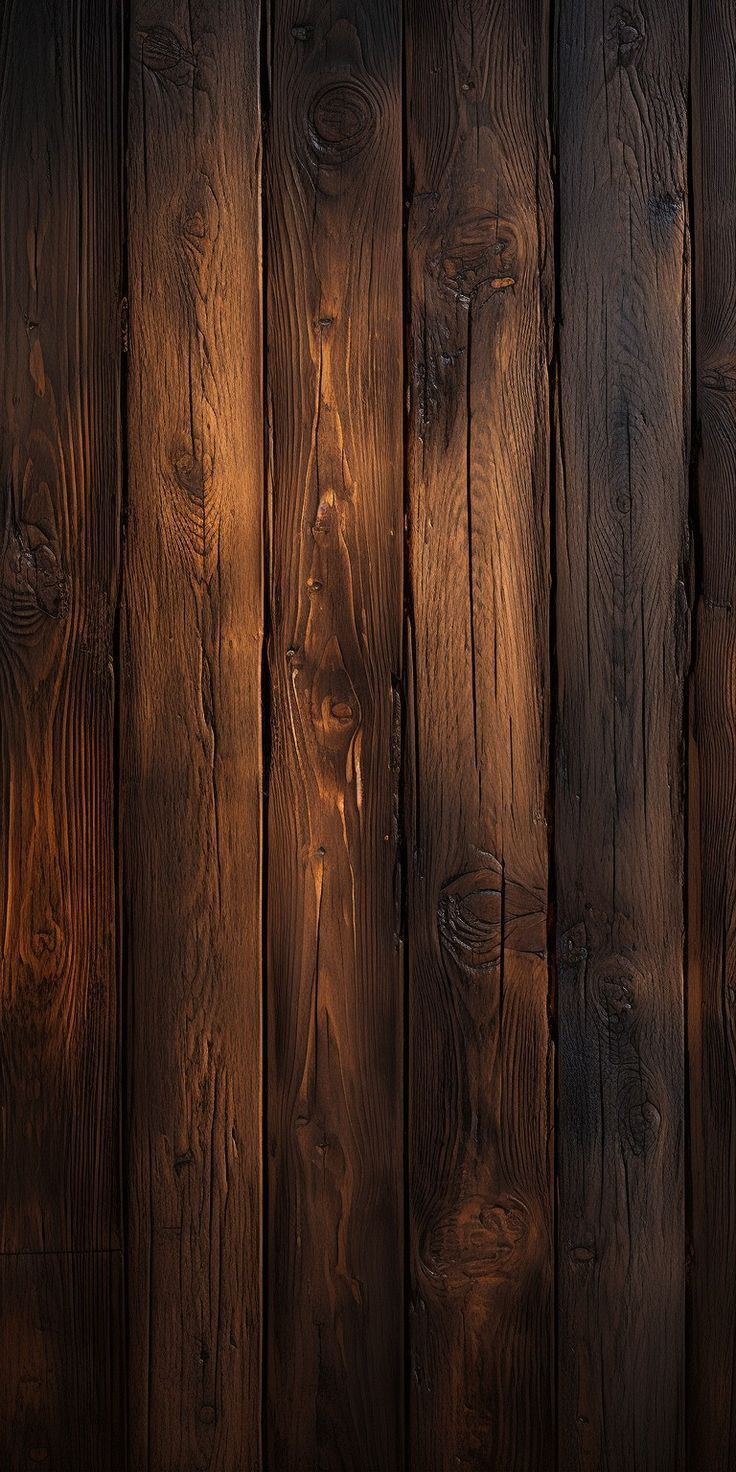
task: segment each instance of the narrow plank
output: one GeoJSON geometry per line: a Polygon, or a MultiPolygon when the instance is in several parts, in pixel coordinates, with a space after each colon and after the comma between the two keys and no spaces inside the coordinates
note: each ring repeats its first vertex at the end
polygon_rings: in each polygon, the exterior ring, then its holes
{"type": "Polygon", "coordinates": [[[726,0],[701,0],[695,8],[692,60],[694,240],[695,387],[699,437],[696,490],[699,577],[694,618],[694,664],[690,701],[689,924],[688,956],[691,1222],[693,1255],[690,1270],[690,1342],[688,1360],[689,1466],[724,1472],[736,1465],[736,1286],[732,1267],[736,1256],[736,1052],[736,706],[734,702],[736,575],[736,244],[732,235],[736,218],[736,122],[730,102],[736,85],[736,14],[726,0]]]}
{"type": "Polygon", "coordinates": [[[401,1466],[403,1272],[401,1219],[402,963],[396,896],[400,719],[402,524],[401,120],[399,6],[392,0],[348,0],[337,12],[322,0],[274,0],[268,164],[268,383],[271,445],[272,547],[270,664],[273,721],[268,828],[268,1282],[268,1464],[281,1472],[370,1467],[389,1472],[401,1466]]]}
{"type": "Polygon", "coordinates": [[[548,845],[546,818],[549,722],[549,364],[552,336],[552,204],[547,123],[548,15],[546,0],[467,0],[409,0],[406,23],[409,220],[410,401],[409,464],[411,663],[410,901],[411,1444],[413,1465],[427,1472],[448,1468],[540,1472],[553,1464],[553,1240],[550,1138],[552,1123],[547,949],[548,845]]]}
{"type": "Polygon", "coordinates": [[[263,433],[261,396],[259,14],[255,0],[132,0],[129,131],[129,498],[121,646],[123,690],[121,744],[124,913],[130,1012],[129,1270],[131,1466],[158,1472],[191,1468],[245,1472],[260,1467],[261,734],[263,433]]]}
{"type": "Polygon", "coordinates": [[[124,1445],[118,1344],[123,1342],[119,1252],[120,1231],[118,1022],[113,763],[114,687],[113,660],[120,510],[120,17],[116,3],[101,8],[88,0],[43,5],[5,4],[0,12],[0,379],[0,481],[2,485],[0,590],[0,903],[3,918],[0,960],[0,1461],[3,1467],[116,1472],[124,1445]]]}
{"type": "Polygon", "coordinates": [[[116,1252],[16,1254],[0,1257],[0,1435],[0,1465],[12,1472],[123,1472],[125,1451],[123,1430],[121,1361],[124,1339],[119,1320],[121,1293],[121,1254],[116,1252]]]}
{"type": "Polygon", "coordinates": [[[559,401],[556,564],[558,689],[556,815],[559,1048],[559,1407],[561,1467],[672,1471],[683,1466],[684,1305],[683,1054],[683,693],[689,626],[686,590],[689,393],[689,254],[686,185],[688,20],[686,0],[650,0],[631,8],[563,0],[560,11],[558,60],[560,247],[559,401]]]}
{"type": "Polygon", "coordinates": [[[101,11],[88,0],[43,6],[5,5],[0,20],[0,181],[5,207],[0,224],[1,311],[0,479],[3,487],[0,583],[0,885],[3,916],[0,1033],[0,1178],[3,1182],[0,1251],[109,1246],[118,1242],[118,1109],[112,654],[119,537],[119,418],[120,156],[117,136],[120,56],[115,5],[101,11]]]}

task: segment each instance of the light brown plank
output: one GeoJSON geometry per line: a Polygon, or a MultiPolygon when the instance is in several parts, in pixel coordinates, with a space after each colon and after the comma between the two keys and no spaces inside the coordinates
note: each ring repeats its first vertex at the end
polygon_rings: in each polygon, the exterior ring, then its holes
{"type": "Polygon", "coordinates": [[[133,0],[131,20],[129,263],[130,284],[129,495],[122,631],[122,790],[124,914],[130,1016],[130,1234],[128,1271],[131,1465],[144,1472],[180,1472],[191,1467],[243,1472],[260,1467],[260,1282],[261,734],[263,429],[261,403],[259,17],[257,5],[239,0],[133,0]]]}
{"type": "Polygon", "coordinates": [[[401,1167],[402,964],[396,896],[402,540],[401,124],[399,6],[392,0],[350,0],[337,12],[330,4],[274,0],[268,164],[268,371],[272,524],[271,612],[272,756],[268,827],[269,1022],[268,1107],[269,1180],[268,1461],[281,1472],[343,1468],[395,1470],[401,1465],[403,1302],[401,1167]]]}

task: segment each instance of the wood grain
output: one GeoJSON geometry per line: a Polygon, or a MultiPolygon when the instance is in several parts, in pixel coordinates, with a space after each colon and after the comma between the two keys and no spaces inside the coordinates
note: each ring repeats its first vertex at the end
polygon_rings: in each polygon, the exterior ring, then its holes
{"type": "Polygon", "coordinates": [[[4,1182],[0,1245],[2,1251],[106,1247],[119,1242],[115,865],[114,846],[112,637],[117,586],[119,503],[119,303],[121,230],[117,122],[119,57],[114,6],[101,13],[83,0],[68,5],[4,6],[0,23],[0,117],[3,208],[0,235],[2,281],[0,467],[3,488],[0,584],[0,783],[0,878],[3,914],[0,1034],[0,1178],[4,1182]]]}
{"type": "Polygon", "coordinates": [[[131,17],[129,192],[130,354],[128,410],[129,494],[121,648],[123,695],[121,746],[124,909],[129,1000],[130,1114],[128,1271],[131,1465],[143,1472],[247,1472],[260,1467],[261,728],[263,435],[261,398],[259,20],[258,6],[237,0],[134,0],[131,17]]]}
{"type": "Polygon", "coordinates": [[[548,14],[543,0],[521,4],[410,0],[407,12],[410,342],[409,509],[411,732],[407,745],[412,770],[407,817],[410,845],[410,1084],[412,1464],[426,1472],[449,1467],[534,1472],[553,1463],[551,1061],[548,1023],[546,794],[549,722],[549,362],[552,344],[552,202],[547,130],[548,14]]]}
{"type": "Polygon", "coordinates": [[[119,1252],[15,1254],[0,1257],[0,1423],[0,1465],[9,1472],[125,1472],[125,1448],[121,1372],[124,1343],[120,1314],[122,1265],[119,1252]]]}
{"type": "Polygon", "coordinates": [[[397,891],[400,725],[402,529],[401,124],[399,7],[390,0],[347,0],[337,15],[331,4],[275,0],[270,48],[270,112],[267,180],[268,232],[268,380],[272,522],[270,671],[272,688],[271,769],[268,822],[268,1328],[268,1464],[282,1472],[350,1468],[392,1471],[401,1467],[403,1301],[401,1157],[402,964],[397,891]]]}
{"type": "Polygon", "coordinates": [[[736,1178],[736,1056],[733,1049],[736,990],[736,823],[736,713],[734,609],[736,598],[736,254],[733,233],[736,216],[736,121],[729,101],[736,83],[736,18],[730,4],[703,0],[695,9],[692,70],[693,138],[695,365],[696,409],[699,431],[695,500],[698,546],[690,739],[688,1028],[691,1119],[690,1146],[692,1257],[690,1268],[690,1350],[688,1358],[688,1466],[726,1472],[736,1461],[736,1289],[732,1267],[736,1253],[736,1209],[732,1184],[736,1178]]]}
{"type": "Polygon", "coordinates": [[[687,210],[687,6],[679,0],[660,0],[628,9],[562,0],[558,50],[560,259],[557,520],[557,653],[558,671],[556,863],[559,983],[559,1402],[561,1467],[673,1472],[683,1467],[684,1383],[683,775],[682,771],[683,688],[688,659],[688,608],[686,591],[689,394],[689,246],[687,210]]]}
{"type": "Polygon", "coordinates": [[[118,126],[120,53],[118,6],[72,0],[41,5],[5,4],[0,10],[0,478],[0,895],[2,926],[0,966],[0,1463],[16,1472],[34,1467],[113,1472],[124,1444],[119,1377],[122,1342],[119,1247],[119,1092],[113,753],[115,686],[112,659],[117,586],[120,501],[120,372],[121,152],[118,126]]]}

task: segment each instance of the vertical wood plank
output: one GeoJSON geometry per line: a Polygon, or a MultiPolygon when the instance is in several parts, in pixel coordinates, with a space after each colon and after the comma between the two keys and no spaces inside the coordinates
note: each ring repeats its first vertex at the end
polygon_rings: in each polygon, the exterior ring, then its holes
{"type": "Polygon", "coordinates": [[[692,1259],[690,1267],[689,1439],[688,1466],[726,1472],[736,1464],[736,1210],[733,1186],[736,1175],[736,1056],[734,1052],[736,1005],[736,714],[734,675],[736,668],[736,312],[736,122],[732,102],[736,80],[736,14],[725,0],[700,0],[696,5],[692,60],[694,239],[695,380],[699,443],[696,486],[699,573],[694,619],[694,668],[691,690],[689,856],[689,956],[688,960],[692,1259]]]}
{"type": "Polygon", "coordinates": [[[409,0],[407,15],[410,374],[409,470],[411,653],[410,943],[411,1443],[413,1465],[425,1472],[453,1467],[541,1472],[553,1463],[553,1246],[550,1137],[552,1123],[547,951],[547,790],[549,714],[549,364],[552,336],[552,209],[547,122],[548,16],[545,0],[495,3],[409,0]]]}
{"type": "Polygon", "coordinates": [[[686,591],[689,388],[689,256],[686,183],[688,20],[685,0],[642,0],[632,8],[562,0],[559,21],[560,356],[557,503],[557,632],[558,682],[556,840],[559,956],[560,1290],[560,1466],[577,1468],[634,1467],[643,1472],[682,1468],[684,1351],[683,1024],[683,686],[688,657],[688,609],[686,591]]]}
{"type": "Polygon", "coordinates": [[[118,1032],[113,758],[114,688],[113,659],[120,511],[120,15],[117,3],[99,7],[90,0],[4,5],[0,11],[0,484],[0,912],[3,918],[0,963],[0,1380],[0,1462],[9,1468],[40,1466],[107,1472],[119,1467],[123,1444],[116,1344],[123,1341],[120,1295],[118,1032]]]}
{"type": "Polygon", "coordinates": [[[273,721],[268,829],[269,1031],[268,1093],[269,1219],[268,1461],[277,1469],[398,1468],[401,1464],[402,1350],[401,1114],[402,968],[396,888],[401,646],[402,516],[401,133],[399,6],[392,0],[350,0],[338,10],[322,1],[275,0],[272,15],[268,191],[268,379],[271,449],[272,540],[270,665],[273,721]]]}
{"type": "Polygon", "coordinates": [[[2,972],[0,1087],[2,1091],[0,1251],[106,1247],[119,1244],[117,1024],[113,803],[113,632],[117,579],[119,519],[119,366],[120,210],[118,120],[120,61],[116,10],[76,0],[71,5],[5,6],[0,23],[0,64],[2,329],[0,463],[3,491],[0,584],[2,972]]]}
{"type": "Polygon", "coordinates": [[[132,0],[129,131],[129,497],[121,646],[123,697],[121,740],[124,910],[130,1015],[130,1233],[129,1264],[131,1465],[158,1472],[198,1467],[243,1472],[260,1467],[260,1274],[261,738],[263,428],[261,395],[259,13],[255,0],[132,0]]]}

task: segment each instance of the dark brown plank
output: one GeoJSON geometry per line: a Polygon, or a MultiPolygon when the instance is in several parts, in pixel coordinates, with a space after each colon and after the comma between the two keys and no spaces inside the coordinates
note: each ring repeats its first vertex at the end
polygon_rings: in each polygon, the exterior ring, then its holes
{"type": "Polygon", "coordinates": [[[409,0],[407,15],[407,108],[409,184],[410,382],[409,477],[412,701],[410,834],[410,1086],[412,1461],[423,1472],[449,1468],[541,1472],[553,1464],[551,1061],[548,1024],[546,796],[549,716],[549,359],[552,337],[552,210],[547,131],[548,17],[545,0],[499,3],[409,0]]]}
{"type": "Polygon", "coordinates": [[[556,838],[559,957],[559,1406],[561,1467],[671,1472],[683,1465],[684,1298],[683,1061],[683,685],[688,656],[686,577],[689,396],[689,259],[686,176],[688,15],[685,0],[653,0],[632,8],[562,0],[558,52],[560,251],[559,391],[557,505],[557,634],[558,684],[556,838]]]}
{"type": "Polygon", "coordinates": [[[402,968],[395,897],[400,716],[402,520],[401,137],[399,6],[392,0],[348,0],[339,11],[320,1],[274,0],[271,45],[271,109],[268,160],[268,355],[273,539],[271,593],[272,760],[268,828],[269,1019],[268,1112],[269,1169],[268,1464],[282,1472],[352,1468],[391,1471],[401,1465],[402,1347],[401,1112],[402,968]]]}
{"type": "Polygon", "coordinates": [[[0,434],[0,480],[2,484],[2,565],[0,571],[0,879],[3,922],[0,1034],[0,1178],[3,1182],[0,1251],[107,1246],[119,1240],[117,1020],[113,806],[113,632],[117,577],[119,516],[119,414],[120,161],[117,141],[119,48],[115,5],[101,11],[88,0],[68,4],[4,5],[0,19],[0,185],[4,204],[0,226],[2,286],[0,434]]]}
{"type": "Polygon", "coordinates": [[[689,854],[689,946],[688,969],[691,1130],[692,1242],[688,1376],[689,1467],[728,1472],[736,1463],[736,1203],[733,1186],[736,1175],[736,715],[732,675],[736,664],[736,313],[736,120],[732,101],[736,84],[736,13],[727,0],[699,0],[692,52],[694,239],[695,384],[699,437],[695,506],[698,530],[698,578],[694,623],[694,666],[691,691],[689,854]]]}
{"type": "Polygon", "coordinates": [[[120,504],[120,357],[119,308],[121,241],[119,117],[120,19],[116,3],[99,7],[90,0],[40,5],[4,4],[0,10],[0,469],[2,489],[0,571],[0,1190],[0,1462],[2,1467],[114,1472],[123,1443],[117,1344],[123,1342],[120,1291],[119,1218],[118,1022],[113,769],[114,643],[120,504]]]}
{"type": "Polygon", "coordinates": [[[119,1252],[0,1255],[0,1465],[9,1472],[124,1472],[125,1442],[123,1430],[121,1365],[124,1341],[120,1320],[121,1260],[119,1252]]]}
{"type": "Polygon", "coordinates": [[[133,0],[131,22],[129,265],[130,280],[129,501],[122,630],[123,696],[121,743],[126,947],[130,993],[130,1465],[140,1470],[247,1472],[260,1466],[260,1275],[261,735],[263,430],[261,402],[259,12],[251,0],[133,0]]]}

